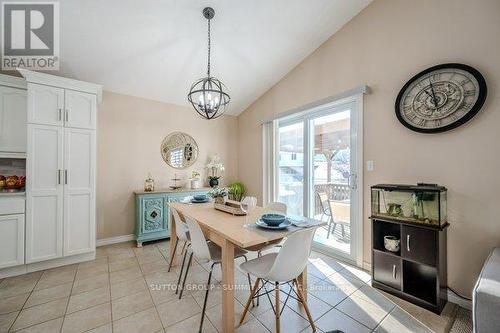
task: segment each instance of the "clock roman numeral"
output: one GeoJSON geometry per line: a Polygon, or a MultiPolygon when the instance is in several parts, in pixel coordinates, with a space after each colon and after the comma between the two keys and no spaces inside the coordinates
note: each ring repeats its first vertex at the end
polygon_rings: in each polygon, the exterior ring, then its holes
{"type": "Polygon", "coordinates": [[[431,75],[429,79],[429,81],[435,82],[440,80],[441,75],[440,73],[436,73],[432,75],[431,75]]]}
{"type": "Polygon", "coordinates": [[[469,90],[464,92],[464,97],[470,96],[474,96],[476,94],[475,90],[469,90]]]}
{"type": "Polygon", "coordinates": [[[426,120],[425,119],[416,117],[415,123],[420,126],[424,126],[426,122],[426,120]]]}
{"type": "Polygon", "coordinates": [[[464,85],[468,83],[469,81],[469,79],[465,78],[467,79],[464,79],[458,82],[459,84],[463,86],[464,85]]]}
{"type": "Polygon", "coordinates": [[[440,119],[436,119],[434,125],[435,123],[435,127],[440,127],[441,125],[441,120],[440,119]]]}

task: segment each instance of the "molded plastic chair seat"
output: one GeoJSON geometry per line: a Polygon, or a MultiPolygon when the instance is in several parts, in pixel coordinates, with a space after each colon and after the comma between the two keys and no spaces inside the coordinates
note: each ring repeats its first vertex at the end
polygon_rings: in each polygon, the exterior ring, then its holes
{"type": "MultiPolygon", "coordinates": [[[[208,248],[209,248],[210,256],[212,261],[217,262],[221,262],[222,260],[222,251],[221,247],[216,244],[212,242],[207,242],[208,248]]],[[[235,258],[240,257],[248,253],[248,252],[240,248],[235,247],[234,252],[234,256],[235,258]]],[[[206,262],[211,261],[209,260],[204,261],[206,262]]]]}
{"type": "Polygon", "coordinates": [[[264,278],[268,274],[272,267],[277,257],[278,253],[269,253],[255,259],[253,259],[243,263],[239,266],[241,270],[254,276],[258,278],[264,278]]]}

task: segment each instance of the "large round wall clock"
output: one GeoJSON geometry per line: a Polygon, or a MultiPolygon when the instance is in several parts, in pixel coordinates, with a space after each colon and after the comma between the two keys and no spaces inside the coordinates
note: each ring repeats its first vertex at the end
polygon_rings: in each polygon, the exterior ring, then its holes
{"type": "Polygon", "coordinates": [[[406,83],[398,94],[395,105],[396,116],[402,124],[412,130],[423,133],[437,133],[453,129],[467,122],[477,114],[485,102],[487,91],[486,82],[480,72],[470,66],[462,64],[450,63],[431,67],[417,74],[406,83]]]}

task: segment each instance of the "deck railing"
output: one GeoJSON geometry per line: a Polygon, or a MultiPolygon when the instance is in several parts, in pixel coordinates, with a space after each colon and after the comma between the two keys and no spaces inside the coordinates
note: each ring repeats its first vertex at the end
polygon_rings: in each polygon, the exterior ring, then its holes
{"type": "Polygon", "coordinates": [[[350,199],[350,190],[348,184],[328,183],[323,184],[314,184],[315,208],[315,215],[321,214],[323,213],[320,201],[319,200],[317,194],[319,192],[327,193],[329,199],[341,201],[350,199]]]}

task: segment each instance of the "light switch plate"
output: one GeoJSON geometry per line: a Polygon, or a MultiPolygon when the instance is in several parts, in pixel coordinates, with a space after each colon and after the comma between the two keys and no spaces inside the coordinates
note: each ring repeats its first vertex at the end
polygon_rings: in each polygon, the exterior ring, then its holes
{"type": "Polygon", "coordinates": [[[373,171],[374,169],[374,162],[373,160],[369,160],[366,162],[367,166],[367,171],[373,171]]]}

